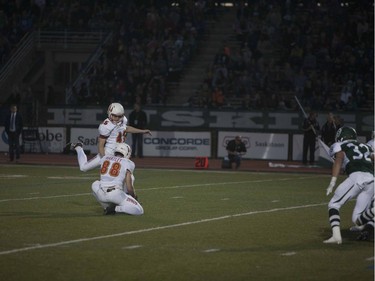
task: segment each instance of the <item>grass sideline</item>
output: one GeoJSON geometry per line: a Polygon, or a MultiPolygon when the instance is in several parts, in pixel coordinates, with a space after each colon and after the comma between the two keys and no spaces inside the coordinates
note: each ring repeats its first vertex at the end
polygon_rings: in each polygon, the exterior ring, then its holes
{"type": "Polygon", "coordinates": [[[343,245],[326,245],[321,242],[330,236],[327,209],[329,197],[325,197],[325,189],[329,181],[329,175],[236,172],[232,171],[160,170],[136,169],[136,189],[145,210],[144,216],[134,217],[125,215],[103,216],[101,208],[91,194],[91,184],[97,177],[97,171],[82,173],[75,167],[26,166],[2,165],[0,176],[0,214],[2,219],[0,253],[0,279],[8,281],[36,280],[40,281],[49,280],[163,280],[202,280],[206,281],[237,280],[374,280],[374,243],[355,241],[356,234],[349,232],[353,202],[349,202],[342,209],[343,245]]]}

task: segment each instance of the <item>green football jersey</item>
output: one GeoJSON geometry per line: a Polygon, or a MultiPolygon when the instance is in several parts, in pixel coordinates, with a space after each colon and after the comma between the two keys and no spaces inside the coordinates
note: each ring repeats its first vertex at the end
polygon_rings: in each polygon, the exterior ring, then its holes
{"type": "Polygon", "coordinates": [[[374,175],[374,166],[370,156],[373,151],[371,147],[365,144],[352,140],[341,142],[337,142],[331,146],[331,156],[334,156],[337,152],[342,151],[345,153],[345,157],[343,165],[345,169],[345,171],[348,175],[354,172],[368,172],[374,175]]]}

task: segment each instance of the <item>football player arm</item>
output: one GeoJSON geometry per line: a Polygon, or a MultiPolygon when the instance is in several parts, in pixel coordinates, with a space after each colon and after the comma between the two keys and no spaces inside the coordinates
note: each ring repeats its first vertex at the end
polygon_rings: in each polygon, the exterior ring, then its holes
{"type": "Polygon", "coordinates": [[[126,176],[124,182],[127,190],[125,192],[129,195],[136,199],[137,199],[137,196],[136,196],[132,181],[132,176],[131,178],[132,173],[128,170],[126,172],[126,176]]]}
{"type": "Polygon", "coordinates": [[[106,138],[105,138],[101,136],[99,136],[98,141],[98,150],[101,157],[103,157],[105,154],[105,150],[106,138]]]}
{"type": "Polygon", "coordinates": [[[329,195],[332,192],[334,187],[336,184],[337,178],[339,175],[341,170],[342,164],[344,160],[345,154],[343,151],[340,151],[335,154],[335,160],[333,164],[332,171],[332,175],[330,183],[327,189],[327,193],[325,194],[329,195]]]}
{"type": "Polygon", "coordinates": [[[147,134],[151,135],[151,131],[147,129],[139,129],[131,126],[127,126],[126,128],[126,132],[129,133],[138,133],[147,134]]]}

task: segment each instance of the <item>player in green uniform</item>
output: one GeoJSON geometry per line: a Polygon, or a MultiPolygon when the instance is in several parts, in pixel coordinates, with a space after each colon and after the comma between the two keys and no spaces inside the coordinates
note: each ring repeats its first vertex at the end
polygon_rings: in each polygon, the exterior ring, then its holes
{"type": "MultiPolygon", "coordinates": [[[[342,167],[348,176],[336,189],[333,196],[328,205],[329,220],[332,230],[332,236],[323,243],[330,243],[341,244],[342,240],[340,226],[340,208],[348,201],[354,198],[357,198],[352,217],[354,224],[364,211],[369,208],[374,197],[374,168],[371,156],[373,152],[371,147],[357,141],[357,134],[354,128],[345,126],[339,129],[336,134],[335,143],[331,146],[330,151],[331,156],[334,160],[332,171],[332,176],[331,181],[327,189],[327,196],[331,193],[336,184],[337,178],[340,173],[342,167]]],[[[368,231],[373,231],[373,220],[366,225],[368,231]]]]}

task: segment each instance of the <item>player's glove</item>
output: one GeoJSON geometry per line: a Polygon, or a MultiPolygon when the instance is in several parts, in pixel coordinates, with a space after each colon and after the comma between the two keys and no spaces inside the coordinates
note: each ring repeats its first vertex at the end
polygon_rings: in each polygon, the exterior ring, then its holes
{"type": "Polygon", "coordinates": [[[331,181],[327,189],[326,195],[328,196],[331,192],[332,193],[334,187],[336,183],[337,177],[333,177],[332,176],[331,181]]]}

